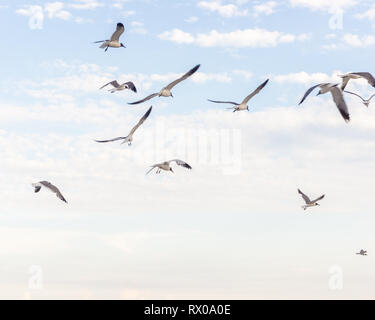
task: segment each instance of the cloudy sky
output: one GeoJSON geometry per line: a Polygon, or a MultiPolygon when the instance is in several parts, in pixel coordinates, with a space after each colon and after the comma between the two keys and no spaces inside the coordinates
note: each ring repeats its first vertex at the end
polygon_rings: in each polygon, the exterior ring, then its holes
{"type": "MultiPolygon", "coordinates": [[[[375,298],[375,245],[373,203],[375,159],[375,104],[366,109],[358,98],[346,95],[352,120],[348,125],[343,121],[329,95],[309,97],[301,107],[298,103],[307,88],[316,83],[340,80],[338,74],[353,71],[372,71],[375,43],[375,6],[372,1],[346,0],[295,0],[273,1],[237,0],[178,1],[166,0],[75,0],[58,2],[17,0],[0,2],[2,76],[0,80],[0,201],[0,298],[151,299],[375,298]],[[155,91],[199,63],[201,67],[193,77],[173,88],[174,98],[156,98],[142,105],[127,105],[155,91]],[[225,105],[211,104],[207,99],[240,101],[268,77],[270,83],[249,103],[250,112],[231,113],[225,105]],[[97,144],[93,140],[125,135],[152,104],[153,110],[149,118],[136,133],[132,147],[118,143],[97,144]],[[174,158],[186,160],[194,169],[175,168],[175,174],[144,175],[151,164],[174,158]],[[117,22],[123,22],[126,30],[121,39],[127,48],[103,50],[92,42],[110,37],[117,22]],[[97,88],[114,79],[134,82],[139,93],[125,91],[112,94],[97,88]],[[66,204],[44,189],[35,195],[30,183],[46,179],[58,186],[70,204],[66,204]],[[327,194],[320,206],[304,212],[297,188],[314,197],[327,194]],[[362,247],[370,252],[366,258],[355,255],[362,247]]],[[[350,82],[347,88],[367,97],[375,91],[364,80],[350,82]]]]}

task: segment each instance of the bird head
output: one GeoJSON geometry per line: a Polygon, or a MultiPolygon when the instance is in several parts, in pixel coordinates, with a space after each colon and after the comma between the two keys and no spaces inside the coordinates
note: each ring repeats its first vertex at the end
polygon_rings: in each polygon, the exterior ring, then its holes
{"type": "Polygon", "coordinates": [[[126,48],[123,44],[124,43],[120,43],[120,46],[126,48]]]}
{"type": "Polygon", "coordinates": [[[173,95],[171,91],[170,95],[173,99],[173,95]]]}
{"type": "Polygon", "coordinates": [[[247,111],[249,111],[249,106],[247,106],[247,111]]]}
{"type": "Polygon", "coordinates": [[[320,204],[319,203],[315,203],[315,206],[320,206],[320,204]]]}
{"type": "Polygon", "coordinates": [[[322,94],[322,93],[321,89],[317,94],[316,96],[318,96],[322,94]]]}
{"type": "Polygon", "coordinates": [[[173,174],[174,172],[172,168],[171,167],[170,170],[173,174]]]}

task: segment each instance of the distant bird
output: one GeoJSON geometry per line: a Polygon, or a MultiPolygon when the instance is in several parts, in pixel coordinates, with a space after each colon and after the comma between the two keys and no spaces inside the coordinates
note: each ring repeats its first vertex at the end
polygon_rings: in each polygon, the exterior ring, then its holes
{"type": "Polygon", "coordinates": [[[367,256],[367,251],[366,251],[362,249],[361,249],[359,253],[355,253],[358,255],[367,256]]]}
{"type": "Polygon", "coordinates": [[[105,51],[107,51],[109,47],[113,48],[117,48],[124,47],[125,49],[125,46],[121,43],[119,41],[120,36],[122,35],[125,29],[123,24],[121,23],[117,23],[116,31],[114,32],[109,40],[104,40],[93,42],[95,43],[99,43],[103,42],[103,44],[99,47],[101,48],[105,48],[105,51]]]}
{"type": "Polygon", "coordinates": [[[121,91],[127,89],[129,89],[136,93],[137,91],[137,90],[133,82],[126,82],[121,84],[121,86],[116,80],[112,80],[114,81],[109,82],[101,87],[100,90],[108,85],[112,85],[113,89],[112,87],[109,91],[112,93],[116,92],[117,91],[121,91]]]}
{"type": "Polygon", "coordinates": [[[108,140],[95,140],[96,142],[101,143],[111,142],[119,140],[124,140],[121,144],[128,142],[129,147],[131,145],[133,140],[133,136],[134,132],[138,129],[138,127],[142,125],[145,120],[147,119],[151,112],[152,108],[152,105],[148,110],[134,127],[133,127],[127,137],[119,137],[108,140]]]}
{"type": "Polygon", "coordinates": [[[63,196],[57,187],[51,184],[50,182],[46,181],[41,181],[37,183],[32,183],[32,185],[35,189],[34,192],[37,193],[41,190],[42,187],[44,187],[51,191],[51,192],[55,193],[57,197],[66,203],[67,203],[66,199],[63,196]]]}
{"type": "Polygon", "coordinates": [[[342,82],[341,89],[344,90],[350,79],[358,79],[362,78],[366,79],[371,86],[375,88],[375,78],[370,73],[366,72],[355,72],[353,73],[348,73],[344,75],[340,75],[338,76],[342,78],[342,82]]]}
{"type": "Polygon", "coordinates": [[[182,166],[188,169],[192,169],[192,167],[190,165],[183,161],[181,160],[176,159],[172,160],[166,161],[165,162],[153,165],[150,170],[146,173],[146,175],[154,169],[157,168],[156,174],[157,172],[157,174],[161,172],[161,170],[174,172],[170,165],[171,162],[176,162],[177,165],[182,166]]]}
{"type": "Polygon", "coordinates": [[[344,92],[347,93],[354,95],[358,97],[362,100],[364,105],[367,107],[369,107],[369,105],[372,99],[375,95],[374,93],[368,100],[367,98],[367,100],[363,98],[358,94],[348,91],[345,90],[344,92]]]}
{"type": "Polygon", "coordinates": [[[154,93],[141,100],[135,102],[129,103],[127,104],[133,105],[137,104],[142,103],[153,98],[157,96],[169,97],[173,97],[171,90],[173,87],[182,81],[186,79],[192,75],[197,71],[200,66],[200,64],[198,64],[181,77],[174,81],[169,84],[165,87],[159,92],[158,93],[154,93]]]}
{"type": "Polygon", "coordinates": [[[324,93],[330,92],[337,107],[340,113],[346,122],[350,122],[350,117],[347,105],[344,99],[342,91],[338,88],[338,84],[327,83],[323,83],[314,86],[307,90],[305,94],[299,104],[300,105],[302,104],[307,97],[315,88],[320,87],[320,90],[317,95],[326,94],[324,93]]]}
{"type": "Polygon", "coordinates": [[[298,193],[301,195],[304,200],[306,204],[307,205],[305,205],[301,207],[305,210],[310,207],[316,206],[320,206],[319,205],[317,202],[321,200],[326,196],[324,195],[323,195],[318,198],[314,200],[310,200],[310,198],[306,195],[299,189],[298,188],[298,193]]]}
{"type": "Polygon", "coordinates": [[[248,101],[257,94],[265,87],[269,80],[268,78],[266,81],[259,86],[239,104],[239,103],[228,101],[217,101],[208,99],[208,101],[216,103],[221,103],[232,104],[236,106],[234,107],[233,107],[227,109],[234,109],[233,112],[244,110],[248,110],[249,112],[249,108],[247,105],[248,101]]]}

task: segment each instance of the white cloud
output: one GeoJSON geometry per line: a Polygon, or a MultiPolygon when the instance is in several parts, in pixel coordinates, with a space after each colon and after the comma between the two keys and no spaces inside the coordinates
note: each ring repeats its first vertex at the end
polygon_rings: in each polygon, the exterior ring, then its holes
{"type": "Polygon", "coordinates": [[[347,33],[347,34],[344,35],[342,39],[344,43],[350,46],[355,47],[366,47],[375,45],[375,36],[371,35],[361,35],[347,33]]]}
{"type": "Polygon", "coordinates": [[[255,47],[262,48],[273,47],[283,43],[292,43],[298,41],[305,41],[309,36],[305,34],[296,35],[284,33],[277,31],[270,31],[262,29],[252,29],[238,30],[226,33],[221,33],[215,30],[205,34],[199,34],[196,36],[178,29],[173,29],[175,30],[165,32],[159,35],[159,39],[175,42],[181,44],[190,44],[194,43],[203,47],[223,47],[242,48],[246,47],[257,48],[255,47]]]}
{"type": "Polygon", "coordinates": [[[254,15],[257,16],[261,15],[262,14],[269,15],[275,12],[275,10],[273,10],[277,7],[277,3],[274,1],[268,1],[263,3],[254,5],[253,7],[254,15]]]}
{"type": "Polygon", "coordinates": [[[53,18],[57,18],[65,20],[69,20],[71,17],[72,16],[71,13],[65,10],[63,10],[64,6],[64,3],[60,2],[52,2],[50,3],[46,3],[45,8],[48,18],[52,19],[53,18]]]}
{"type": "Polygon", "coordinates": [[[190,23],[195,23],[200,20],[199,19],[199,18],[195,16],[192,16],[190,17],[186,19],[185,18],[185,22],[190,23]]]}
{"type": "Polygon", "coordinates": [[[312,1],[308,0],[290,0],[290,2],[291,6],[296,7],[304,7],[315,11],[316,10],[327,11],[333,13],[338,11],[339,10],[344,10],[351,7],[355,6],[357,4],[357,0],[329,0],[331,1],[323,0],[316,0],[312,1]]]}
{"type": "Polygon", "coordinates": [[[93,10],[99,7],[103,7],[104,5],[104,4],[95,0],[75,0],[75,3],[73,3],[69,4],[69,7],[79,10],[93,10]]]}
{"type": "Polygon", "coordinates": [[[198,7],[210,10],[210,11],[219,13],[221,16],[229,18],[231,17],[240,16],[244,16],[248,15],[248,9],[240,10],[236,5],[232,4],[222,4],[221,1],[199,1],[197,4],[198,7]]]}
{"type": "Polygon", "coordinates": [[[373,5],[366,11],[362,13],[356,14],[355,17],[359,19],[367,19],[371,21],[374,21],[375,19],[375,4],[371,4],[373,5]]]}
{"type": "Polygon", "coordinates": [[[166,31],[158,35],[159,38],[163,40],[166,40],[178,43],[179,44],[189,44],[194,42],[195,40],[193,36],[189,33],[183,31],[179,29],[174,29],[171,31],[166,31]]]}
{"type": "Polygon", "coordinates": [[[281,83],[290,83],[311,84],[315,84],[327,82],[339,82],[342,80],[337,76],[344,73],[339,71],[335,71],[330,75],[323,73],[309,73],[302,71],[303,72],[292,73],[280,75],[271,75],[270,78],[274,81],[281,83]]]}

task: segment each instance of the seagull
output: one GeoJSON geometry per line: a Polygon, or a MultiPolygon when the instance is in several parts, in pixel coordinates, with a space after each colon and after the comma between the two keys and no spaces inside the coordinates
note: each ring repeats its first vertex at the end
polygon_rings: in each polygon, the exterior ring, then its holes
{"type": "Polygon", "coordinates": [[[338,76],[342,78],[342,82],[341,89],[344,90],[350,79],[358,79],[362,78],[366,79],[371,86],[375,88],[375,78],[368,72],[355,72],[353,73],[348,73],[344,75],[340,75],[338,76]]]}
{"type": "Polygon", "coordinates": [[[235,102],[227,101],[216,101],[208,99],[208,101],[216,103],[223,103],[232,104],[236,106],[227,109],[234,109],[233,112],[244,110],[248,110],[249,112],[249,108],[247,105],[248,101],[262,90],[268,82],[270,80],[268,79],[263,83],[249,95],[239,104],[235,102]]]}
{"type": "Polygon", "coordinates": [[[169,84],[165,87],[159,92],[158,93],[154,93],[139,101],[133,102],[127,104],[133,105],[137,104],[142,103],[153,98],[157,96],[169,97],[173,97],[171,90],[173,87],[182,81],[186,79],[192,75],[197,71],[200,66],[200,64],[198,64],[181,77],[174,81],[169,84]]]}
{"type": "Polygon", "coordinates": [[[308,89],[299,104],[300,105],[301,105],[307,97],[315,88],[320,87],[320,90],[317,95],[326,94],[324,93],[330,92],[337,107],[340,113],[346,122],[350,122],[350,116],[348,110],[348,108],[344,99],[342,91],[338,88],[338,84],[326,83],[321,83],[323,84],[318,84],[308,89]]]}
{"type": "Polygon", "coordinates": [[[181,160],[175,159],[173,160],[165,161],[165,162],[153,165],[151,169],[146,173],[146,175],[154,169],[157,168],[156,174],[160,173],[161,171],[161,170],[174,172],[170,165],[171,162],[176,162],[177,165],[182,166],[188,169],[192,169],[192,167],[190,165],[183,161],[181,160]]]}
{"type": "Polygon", "coordinates": [[[123,24],[121,23],[117,23],[116,31],[113,33],[110,39],[111,40],[104,40],[93,42],[96,43],[101,43],[102,41],[102,46],[101,44],[100,48],[105,48],[105,51],[107,51],[109,47],[116,48],[124,47],[125,49],[125,46],[121,43],[119,41],[120,36],[121,36],[125,29],[123,24]]]}
{"type": "Polygon", "coordinates": [[[362,249],[361,249],[359,253],[355,253],[358,255],[367,256],[367,251],[366,251],[362,249]]]}
{"type": "Polygon", "coordinates": [[[316,206],[320,205],[317,202],[321,200],[326,196],[324,195],[323,195],[316,199],[312,201],[311,201],[309,197],[304,194],[300,189],[298,189],[298,193],[301,194],[301,195],[304,200],[306,204],[307,205],[305,205],[301,207],[305,210],[310,207],[316,206]]]}
{"type": "Polygon", "coordinates": [[[121,86],[116,80],[112,80],[114,81],[109,82],[101,87],[100,90],[108,85],[112,85],[113,89],[112,87],[109,91],[112,93],[116,92],[117,91],[121,91],[127,89],[129,89],[136,93],[137,91],[137,90],[133,82],[129,81],[129,82],[122,83],[121,86]]]}
{"type": "Polygon", "coordinates": [[[35,189],[34,192],[37,193],[41,190],[42,187],[45,187],[56,194],[57,197],[66,203],[67,203],[66,199],[63,196],[57,187],[47,181],[41,181],[37,183],[32,183],[32,185],[35,189]]]}
{"type": "Polygon", "coordinates": [[[358,97],[362,100],[364,105],[367,107],[369,107],[369,105],[371,101],[371,100],[375,95],[374,93],[368,100],[367,98],[367,100],[363,98],[359,95],[355,93],[348,91],[345,90],[344,92],[354,95],[358,97]]]}
{"type": "Polygon", "coordinates": [[[133,140],[133,136],[134,132],[138,129],[138,127],[142,125],[143,122],[147,119],[151,112],[152,108],[152,105],[139,121],[131,130],[128,136],[124,137],[119,137],[108,140],[95,140],[96,142],[101,143],[111,142],[119,140],[124,140],[122,143],[122,144],[128,142],[129,147],[131,145],[133,140]]]}

